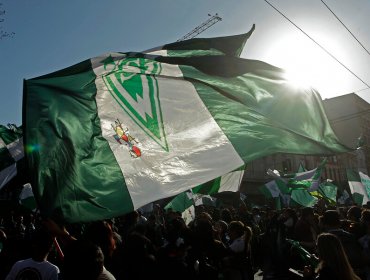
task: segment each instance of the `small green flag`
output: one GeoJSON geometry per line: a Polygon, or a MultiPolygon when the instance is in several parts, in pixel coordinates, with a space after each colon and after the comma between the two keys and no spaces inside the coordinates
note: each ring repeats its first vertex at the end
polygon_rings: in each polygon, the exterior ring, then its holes
{"type": "Polygon", "coordinates": [[[337,198],[336,200],[338,187],[336,186],[332,183],[328,181],[324,181],[326,182],[322,182],[317,190],[313,192],[310,192],[310,194],[318,198],[322,198],[329,202],[329,203],[333,205],[336,204],[337,198]]]}
{"type": "Polygon", "coordinates": [[[325,167],[327,161],[326,157],[320,164],[318,167],[312,170],[307,171],[299,173],[296,174],[293,179],[288,180],[288,185],[290,188],[299,189],[305,189],[309,191],[310,192],[316,191],[320,185],[320,181],[321,175],[325,167]]]}
{"type": "Polygon", "coordinates": [[[348,182],[351,191],[352,197],[352,198],[357,205],[361,206],[369,201],[369,197],[366,189],[361,180],[360,174],[356,171],[348,169],[346,170],[348,182]]]}
{"type": "Polygon", "coordinates": [[[363,185],[365,190],[368,197],[370,197],[370,180],[369,176],[361,172],[359,172],[360,177],[362,185],[363,185]]]}
{"type": "Polygon", "coordinates": [[[314,197],[306,190],[299,189],[297,190],[292,190],[291,195],[291,199],[296,202],[296,203],[305,207],[311,207],[315,205],[318,199],[314,197]]]}

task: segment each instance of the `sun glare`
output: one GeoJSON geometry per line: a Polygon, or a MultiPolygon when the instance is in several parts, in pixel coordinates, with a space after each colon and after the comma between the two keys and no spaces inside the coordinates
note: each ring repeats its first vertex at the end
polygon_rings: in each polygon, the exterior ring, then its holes
{"type": "MultiPolygon", "coordinates": [[[[285,77],[296,86],[305,87],[312,87],[318,90],[324,98],[327,92],[333,91],[333,86],[338,85],[338,79],[341,79],[341,74],[344,82],[346,73],[340,69],[341,67],[336,61],[327,54],[319,47],[308,39],[297,40],[297,38],[292,36],[285,36],[278,40],[275,40],[271,45],[266,55],[268,58],[270,63],[283,68],[287,73],[285,77]]],[[[338,57],[344,57],[345,53],[328,38],[325,44],[338,57]]]]}

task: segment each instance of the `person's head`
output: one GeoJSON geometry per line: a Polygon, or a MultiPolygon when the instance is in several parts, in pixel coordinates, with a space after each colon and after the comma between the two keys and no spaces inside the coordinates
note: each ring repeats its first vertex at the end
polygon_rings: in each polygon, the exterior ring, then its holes
{"type": "Polygon", "coordinates": [[[338,237],[333,234],[329,233],[323,233],[318,236],[317,241],[317,250],[320,261],[320,264],[317,270],[320,271],[324,267],[329,267],[336,275],[335,279],[346,280],[350,280],[359,279],[354,273],[352,268],[349,262],[346,254],[340,241],[338,237]]]}
{"type": "Polygon", "coordinates": [[[347,213],[347,219],[353,222],[359,222],[361,217],[361,211],[362,211],[360,207],[356,206],[351,206],[353,207],[350,207],[347,213]]]}
{"type": "Polygon", "coordinates": [[[251,238],[252,232],[250,227],[246,226],[240,221],[233,221],[229,224],[228,228],[228,232],[230,239],[230,240],[234,240],[243,236],[243,235],[247,235],[245,240],[249,240],[251,238]]]}
{"type": "Polygon", "coordinates": [[[198,239],[197,242],[205,243],[203,245],[213,242],[216,232],[214,228],[213,227],[212,222],[208,219],[198,219],[195,224],[194,233],[197,239],[198,239]]]}
{"type": "Polygon", "coordinates": [[[324,230],[327,229],[339,228],[340,226],[340,218],[339,213],[335,210],[326,210],[320,220],[320,224],[321,226],[324,230]]]}
{"type": "Polygon", "coordinates": [[[296,212],[292,209],[291,208],[287,208],[281,213],[279,219],[287,228],[291,228],[295,225],[297,218],[296,212]]]}
{"type": "Polygon", "coordinates": [[[370,210],[368,209],[364,210],[363,210],[361,214],[360,222],[367,225],[370,225],[370,210]]]}
{"type": "Polygon", "coordinates": [[[240,221],[231,221],[228,227],[228,234],[230,238],[230,240],[234,240],[238,238],[239,238],[244,235],[245,231],[245,225],[240,221]]]}
{"type": "Polygon", "coordinates": [[[226,208],[222,209],[220,214],[220,218],[226,222],[229,223],[232,221],[232,215],[230,210],[226,208]]]}
{"type": "Polygon", "coordinates": [[[30,242],[31,242],[32,254],[34,259],[39,260],[46,259],[48,255],[52,248],[54,241],[54,237],[46,228],[42,227],[36,231],[32,234],[30,242]]]}
{"type": "Polygon", "coordinates": [[[313,208],[309,207],[306,207],[301,210],[301,217],[306,220],[308,220],[312,218],[314,218],[314,213],[313,208]]]}
{"type": "Polygon", "coordinates": [[[100,247],[104,254],[105,258],[112,256],[114,249],[115,251],[116,246],[115,237],[112,229],[110,225],[110,224],[105,221],[100,221],[92,223],[88,226],[84,235],[85,239],[100,247]]]}
{"type": "Polygon", "coordinates": [[[364,227],[366,229],[367,233],[370,233],[370,210],[368,209],[364,210],[363,210],[361,214],[360,222],[364,227]]]}
{"type": "Polygon", "coordinates": [[[95,245],[89,241],[83,240],[77,240],[70,243],[64,252],[64,257],[62,269],[61,274],[62,272],[63,279],[73,280],[86,279],[97,279],[97,278],[103,270],[104,260],[104,256],[102,251],[99,246],[95,245]]]}
{"type": "Polygon", "coordinates": [[[218,232],[222,233],[226,233],[226,232],[228,229],[228,225],[225,221],[221,220],[218,220],[215,224],[215,228],[216,228],[218,232]]]}

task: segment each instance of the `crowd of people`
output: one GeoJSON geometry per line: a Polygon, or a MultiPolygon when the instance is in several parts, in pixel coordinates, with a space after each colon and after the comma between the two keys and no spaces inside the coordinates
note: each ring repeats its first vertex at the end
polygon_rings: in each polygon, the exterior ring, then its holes
{"type": "Polygon", "coordinates": [[[164,210],[161,206],[156,204],[151,212],[147,213],[136,211],[112,219],[87,223],[61,225],[50,219],[42,219],[38,213],[7,213],[0,217],[0,279],[107,279],[200,279],[251,280],[257,275],[264,279],[340,279],[347,280],[370,279],[370,211],[367,207],[351,206],[337,208],[331,206],[316,208],[288,208],[276,210],[265,207],[248,208],[244,202],[236,206],[225,205],[220,208],[201,205],[196,207],[195,219],[186,224],[180,213],[170,209],[164,210]]]}

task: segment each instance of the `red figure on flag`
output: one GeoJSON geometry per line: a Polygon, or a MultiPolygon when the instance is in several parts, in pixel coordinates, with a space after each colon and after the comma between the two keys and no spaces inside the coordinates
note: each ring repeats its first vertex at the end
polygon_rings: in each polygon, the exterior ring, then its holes
{"type": "Polygon", "coordinates": [[[141,150],[134,144],[136,144],[140,143],[132,136],[131,135],[129,130],[127,127],[124,129],[121,122],[117,119],[112,127],[116,134],[114,135],[113,136],[119,144],[122,144],[121,140],[123,140],[125,145],[126,144],[129,148],[129,150],[131,157],[136,158],[141,156],[141,150]]]}

